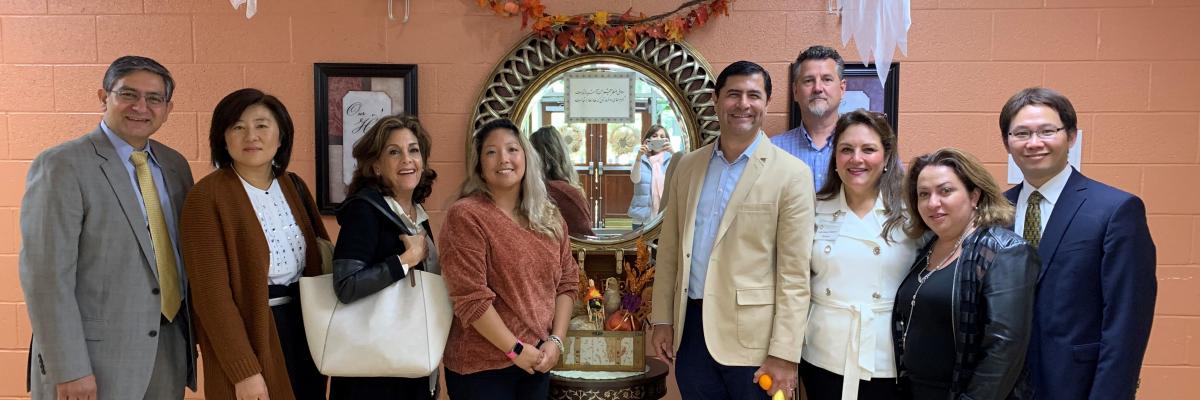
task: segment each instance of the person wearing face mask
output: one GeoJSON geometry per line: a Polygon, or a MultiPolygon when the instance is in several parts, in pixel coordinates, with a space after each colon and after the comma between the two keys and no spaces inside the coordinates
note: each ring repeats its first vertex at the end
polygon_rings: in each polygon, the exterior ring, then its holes
{"type": "Polygon", "coordinates": [[[646,131],[635,162],[630,174],[630,179],[634,185],[634,193],[629,207],[628,214],[634,221],[635,227],[646,224],[658,214],[665,185],[666,172],[673,156],[673,149],[668,135],[664,127],[660,125],[651,125],[646,131]]]}
{"type": "MultiPolygon", "coordinates": [[[[373,294],[406,277],[414,267],[433,273],[440,272],[428,216],[422,205],[431,193],[437,173],[426,165],[431,151],[430,136],[415,116],[402,114],[380,118],[353,146],[352,154],[356,161],[356,167],[347,190],[348,195],[337,212],[337,219],[341,228],[333,259],[334,289],[340,302],[349,303],[373,294]]],[[[435,375],[422,378],[373,377],[331,377],[330,399],[432,399],[437,380],[435,375]]]]}
{"type": "Polygon", "coordinates": [[[910,223],[906,230],[910,237],[931,236],[930,241],[921,249],[896,294],[897,303],[892,314],[892,333],[899,375],[907,384],[914,399],[1005,399],[1030,398],[1032,389],[1024,363],[1030,338],[1034,294],[1040,267],[1036,251],[1020,236],[1007,228],[1012,224],[1013,207],[1003,196],[991,175],[977,159],[961,150],[946,148],[914,158],[905,185],[905,200],[910,223]]]}
{"type": "Polygon", "coordinates": [[[185,202],[181,220],[182,253],[189,275],[199,345],[204,357],[204,394],[209,399],[324,399],[326,379],[317,370],[309,352],[302,319],[298,285],[299,277],[321,274],[321,257],[316,238],[329,239],[309,190],[300,178],[288,170],[294,135],[293,122],[280,100],[257,89],[242,89],[225,96],[214,109],[209,137],[212,160],[218,169],[196,183],[185,202]]]}
{"type": "Polygon", "coordinates": [[[484,124],[473,136],[467,160],[468,171],[457,200],[448,208],[440,238],[445,281],[453,304],[454,316],[444,357],[448,395],[455,400],[485,400],[546,399],[549,394],[549,371],[558,362],[578,288],[578,267],[572,254],[566,225],[547,195],[539,156],[511,120],[499,119],[484,124]]]}
{"type": "Polygon", "coordinates": [[[833,159],[825,185],[816,195],[816,233],[812,253],[812,305],[800,371],[807,398],[811,400],[900,399],[889,323],[896,291],[916,253],[918,241],[903,234],[907,219],[902,198],[903,171],[900,165],[896,138],[884,116],[860,109],[841,115],[832,135],[833,159]]]}

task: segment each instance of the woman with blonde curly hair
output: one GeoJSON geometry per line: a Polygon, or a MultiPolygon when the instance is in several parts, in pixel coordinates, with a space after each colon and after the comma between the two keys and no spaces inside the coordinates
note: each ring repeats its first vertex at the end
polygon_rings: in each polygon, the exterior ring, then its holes
{"type": "Polygon", "coordinates": [[[473,137],[467,161],[468,171],[457,201],[449,207],[439,239],[443,272],[453,305],[454,317],[444,357],[448,394],[455,399],[543,399],[548,396],[550,379],[547,373],[558,361],[578,287],[578,268],[572,256],[565,223],[548,196],[539,156],[511,120],[501,119],[486,123],[473,137]]]}

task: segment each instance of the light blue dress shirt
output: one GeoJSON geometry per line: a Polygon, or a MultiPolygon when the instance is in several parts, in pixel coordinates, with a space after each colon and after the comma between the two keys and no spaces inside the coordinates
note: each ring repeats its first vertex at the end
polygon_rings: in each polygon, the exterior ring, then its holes
{"type": "Polygon", "coordinates": [[[820,190],[826,181],[829,165],[832,155],[831,134],[821,149],[816,148],[812,138],[802,124],[795,128],[770,138],[772,143],[792,155],[802,160],[811,167],[814,183],[814,193],[820,190]]]}
{"type": "Polygon", "coordinates": [[[692,255],[688,291],[689,299],[702,299],[709,262],[720,224],[727,205],[753,153],[765,136],[760,132],[754,140],[732,164],[728,162],[719,147],[719,141],[714,147],[713,155],[709,162],[697,207],[691,253],[692,255]]]}
{"type": "MultiPolygon", "coordinates": [[[[148,153],[148,162],[155,184],[172,245],[175,255],[177,268],[180,272],[180,277],[184,277],[183,264],[178,245],[178,232],[176,218],[160,166],[154,154],[153,148],[148,141],[145,149],[148,153]]],[[[136,198],[148,231],[148,219],[136,172],[136,168],[130,159],[132,152],[137,150],[114,133],[102,120],[100,125],[129,174],[132,186],[135,190],[136,198]]],[[[180,279],[181,286],[185,279],[180,279]]]]}

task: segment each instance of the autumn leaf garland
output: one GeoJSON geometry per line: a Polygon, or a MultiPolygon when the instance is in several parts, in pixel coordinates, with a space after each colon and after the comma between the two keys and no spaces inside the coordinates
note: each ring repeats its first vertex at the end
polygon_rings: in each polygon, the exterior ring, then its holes
{"type": "Polygon", "coordinates": [[[706,24],[711,18],[722,15],[728,15],[730,3],[735,0],[696,0],[686,1],[673,11],[651,16],[642,13],[634,14],[632,8],[617,16],[604,11],[572,16],[549,14],[539,0],[478,0],[479,5],[505,17],[521,15],[522,27],[531,27],[532,31],[541,36],[553,39],[562,50],[568,47],[586,48],[590,39],[594,39],[597,47],[602,51],[610,48],[631,49],[642,36],[673,41],[678,41],[691,31],[706,24]]]}

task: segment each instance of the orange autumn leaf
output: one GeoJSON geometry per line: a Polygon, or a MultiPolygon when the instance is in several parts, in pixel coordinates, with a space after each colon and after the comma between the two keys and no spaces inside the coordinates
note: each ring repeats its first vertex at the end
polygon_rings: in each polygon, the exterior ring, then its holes
{"type": "Polygon", "coordinates": [[[545,6],[541,4],[540,0],[525,0],[525,6],[532,18],[533,17],[540,18],[545,16],[545,6]]]}
{"type": "Polygon", "coordinates": [[[569,47],[571,43],[570,34],[564,31],[565,32],[560,32],[556,35],[555,39],[555,43],[560,47],[560,49],[564,50],[569,47]]]}
{"type": "Polygon", "coordinates": [[[726,16],[730,15],[729,14],[728,5],[728,0],[716,0],[710,4],[710,9],[712,14],[722,14],[726,16]]]}
{"type": "Polygon", "coordinates": [[[548,17],[542,17],[537,19],[534,23],[531,28],[532,30],[541,32],[547,30],[554,25],[552,18],[548,17]]]}
{"type": "Polygon", "coordinates": [[[661,39],[665,38],[665,24],[658,24],[660,25],[655,25],[648,28],[646,32],[651,38],[661,39]]]}
{"type": "Polygon", "coordinates": [[[681,18],[676,18],[667,22],[666,27],[666,37],[668,40],[677,41],[682,40],[684,31],[684,24],[681,18]]]}
{"type": "Polygon", "coordinates": [[[620,21],[624,22],[633,21],[634,19],[632,13],[632,7],[628,9],[618,17],[620,21]]]}
{"type": "Polygon", "coordinates": [[[706,24],[709,16],[708,9],[704,7],[699,7],[692,12],[696,22],[698,25],[702,25],[706,24]]]}
{"type": "Polygon", "coordinates": [[[585,32],[580,28],[576,28],[571,35],[571,40],[575,47],[580,48],[585,48],[587,44],[587,36],[585,32]]]}
{"type": "Polygon", "coordinates": [[[626,50],[630,49],[634,46],[637,41],[636,35],[632,29],[626,28],[623,34],[622,48],[626,50]]]}
{"type": "Polygon", "coordinates": [[[599,50],[603,51],[607,50],[610,45],[610,41],[609,38],[603,35],[599,31],[595,31],[595,39],[596,45],[599,50]]]}

